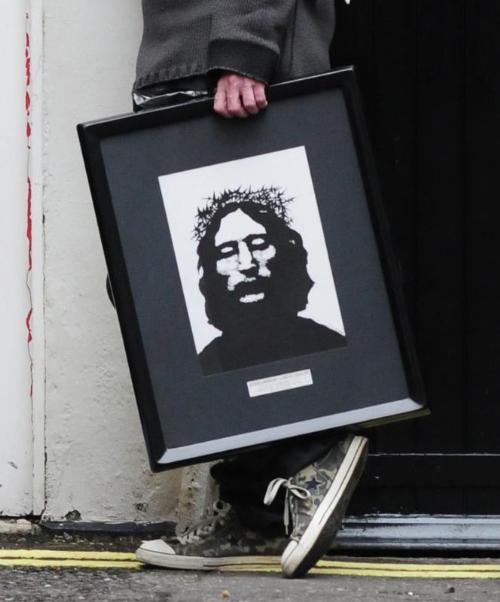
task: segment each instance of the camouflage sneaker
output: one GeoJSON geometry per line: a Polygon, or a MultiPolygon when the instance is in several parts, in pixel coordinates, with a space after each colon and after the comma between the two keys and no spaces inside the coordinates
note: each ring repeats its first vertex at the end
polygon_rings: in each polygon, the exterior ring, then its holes
{"type": "Polygon", "coordinates": [[[242,526],[235,512],[228,503],[218,502],[214,506],[214,514],[180,536],[143,542],[136,552],[137,559],[147,564],[174,569],[210,570],[247,565],[279,564],[280,556],[287,544],[287,539],[282,537],[266,538],[242,526]]]}
{"type": "Polygon", "coordinates": [[[299,471],[295,476],[289,479],[276,479],[269,484],[264,503],[268,504],[272,502],[281,486],[286,487],[285,514],[285,526],[288,531],[288,524],[291,520],[293,527],[289,542],[281,557],[282,573],[287,577],[299,577],[304,575],[327,551],[340,527],[347,506],[364,467],[367,453],[368,441],[365,437],[349,435],[330,450],[323,458],[299,471]]]}

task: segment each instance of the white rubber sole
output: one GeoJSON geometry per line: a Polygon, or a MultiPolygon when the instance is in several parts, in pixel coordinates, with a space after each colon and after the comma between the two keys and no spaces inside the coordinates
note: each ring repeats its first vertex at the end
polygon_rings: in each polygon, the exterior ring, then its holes
{"type": "Polygon", "coordinates": [[[237,556],[210,558],[206,557],[186,556],[164,553],[139,548],[136,552],[136,558],[143,563],[151,565],[165,568],[185,570],[218,570],[223,568],[227,569],[231,567],[240,567],[248,565],[278,565],[280,562],[280,556],[237,556]]]}
{"type": "Polygon", "coordinates": [[[306,573],[327,550],[333,539],[339,526],[333,522],[329,525],[329,520],[345,495],[351,495],[356,485],[364,465],[363,460],[365,456],[368,442],[367,438],[360,436],[354,436],[351,442],[345,457],[329,489],[299,541],[291,540],[282,554],[281,563],[283,574],[287,577],[301,576],[306,573]],[[314,556],[310,553],[314,551],[314,556]]]}

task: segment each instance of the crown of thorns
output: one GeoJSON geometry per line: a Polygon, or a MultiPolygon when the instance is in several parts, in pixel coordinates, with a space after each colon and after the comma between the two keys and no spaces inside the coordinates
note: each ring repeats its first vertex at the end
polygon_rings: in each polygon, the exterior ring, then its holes
{"type": "Polygon", "coordinates": [[[288,213],[287,207],[289,203],[293,201],[293,198],[287,197],[284,190],[274,186],[264,187],[254,190],[237,188],[239,189],[225,190],[219,194],[214,194],[206,199],[206,205],[198,210],[195,218],[194,237],[198,242],[203,238],[214,217],[218,211],[230,204],[239,204],[252,203],[269,209],[288,226],[292,221],[288,213]]]}

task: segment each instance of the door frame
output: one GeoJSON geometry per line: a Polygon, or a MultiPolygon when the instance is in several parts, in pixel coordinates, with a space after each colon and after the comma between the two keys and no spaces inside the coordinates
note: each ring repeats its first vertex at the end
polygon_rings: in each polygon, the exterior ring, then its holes
{"type": "Polygon", "coordinates": [[[462,551],[466,550],[481,551],[500,551],[500,516],[474,516],[466,517],[462,515],[368,515],[361,517],[347,517],[343,524],[343,528],[335,541],[334,548],[342,550],[390,550],[462,551]]]}

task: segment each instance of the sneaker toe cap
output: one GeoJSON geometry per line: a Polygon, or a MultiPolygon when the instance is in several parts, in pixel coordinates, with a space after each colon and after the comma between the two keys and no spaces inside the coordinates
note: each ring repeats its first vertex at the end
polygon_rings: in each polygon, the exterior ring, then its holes
{"type": "Polygon", "coordinates": [[[156,539],[158,540],[143,541],[141,545],[136,552],[137,556],[140,557],[142,553],[149,553],[171,555],[175,555],[175,550],[168,544],[162,539],[156,539]]]}

